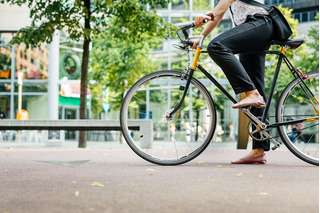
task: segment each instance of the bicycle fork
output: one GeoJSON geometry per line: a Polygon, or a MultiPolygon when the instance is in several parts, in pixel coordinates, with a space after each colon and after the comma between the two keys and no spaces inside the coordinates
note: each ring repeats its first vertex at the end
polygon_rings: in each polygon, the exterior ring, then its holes
{"type": "MultiPolygon", "coordinates": [[[[183,103],[183,102],[188,91],[191,80],[193,76],[193,74],[197,66],[198,67],[199,65],[198,60],[200,55],[202,51],[202,46],[198,46],[193,62],[190,68],[187,70],[187,73],[181,76],[181,79],[185,79],[186,76],[188,76],[186,85],[184,88],[180,88],[181,90],[183,89],[184,91],[184,92],[180,101],[178,105],[167,115],[167,119],[171,119],[174,113],[176,113],[179,109],[183,103]],[[188,73],[188,71],[189,71],[191,72],[188,73]]],[[[200,43],[202,44],[204,38],[202,35],[201,38],[202,39],[200,43]]]]}

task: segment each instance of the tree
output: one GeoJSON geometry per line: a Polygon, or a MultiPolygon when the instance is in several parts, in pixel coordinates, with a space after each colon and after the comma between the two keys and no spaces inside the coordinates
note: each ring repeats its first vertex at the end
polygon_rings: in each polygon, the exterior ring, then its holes
{"type": "Polygon", "coordinates": [[[135,81],[143,76],[156,70],[156,65],[152,63],[149,52],[151,51],[151,45],[159,39],[156,35],[142,34],[137,38],[133,35],[126,40],[113,36],[122,30],[120,26],[116,25],[116,18],[111,18],[110,23],[111,23],[109,29],[105,30],[94,39],[92,55],[90,62],[90,66],[91,70],[89,74],[89,78],[95,81],[90,86],[95,97],[100,97],[98,103],[100,107],[103,102],[111,104],[111,109],[116,110],[120,108],[123,98],[125,90],[132,85],[135,81]],[[104,98],[102,92],[103,90],[105,93],[104,98]]]}
{"type": "MultiPolygon", "coordinates": [[[[87,77],[89,54],[89,48],[91,40],[93,36],[99,34],[102,29],[108,29],[110,23],[109,20],[112,16],[115,18],[118,25],[122,26],[121,31],[113,36],[117,37],[121,37],[125,40],[129,40],[130,37],[134,35],[138,40],[143,33],[154,35],[166,36],[168,32],[168,28],[164,20],[157,16],[154,10],[156,6],[160,5],[163,7],[172,0],[97,0],[93,1],[89,0],[76,0],[72,1],[66,0],[54,0],[50,1],[42,0],[0,0],[0,3],[8,3],[18,5],[27,4],[30,9],[30,17],[33,19],[31,25],[18,31],[16,36],[11,43],[25,43],[27,47],[34,47],[39,46],[41,42],[51,43],[54,30],[63,30],[67,32],[72,40],[83,41],[82,69],[81,74],[80,116],[80,119],[87,119],[86,101],[87,77]]],[[[79,148],[86,148],[86,131],[81,131],[79,139],[79,148]]]]}
{"type": "MultiPolygon", "coordinates": [[[[314,26],[309,32],[309,36],[313,39],[307,38],[307,44],[302,45],[296,50],[288,50],[286,55],[292,63],[296,68],[301,67],[303,72],[307,72],[318,69],[319,63],[318,47],[319,43],[318,32],[319,30],[317,26],[314,26]],[[310,54],[313,52],[317,54],[310,54]],[[308,42],[311,40],[311,43],[308,42]]],[[[274,97],[276,103],[280,96],[283,89],[294,79],[287,67],[283,64],[277,80],[274,97]]],[[[270,90],[271,84],[274,77],[274,71],[277,64],[278,56],[274,55],[267,55],[266,60],[270,65],[266,67],[265,77],[266,85],[265,83],[266,95],[270,90]]],[[[278,7],[282,13],[283,13],[291,27],[293,34],[290,38],[298,38],[298,20],[293,18],[292,17],[292,9],[284,8],[280,5],[278,7]]],[[[270,49],[279,51],[279,46],[274,46],[270,49]]]]}
{"type": "MultiPolygon", "coordinates": [[[[304,48],[302,52],[299,47],[299,50],[296,54],[300,57],[294,59],[294,63],[296,67],[301,67],[302,72],[307,72],[320,69],[319,68],[319,24],[310,27],[309,31],[308,31],[306,47],[308,47],[309,48],[304,48]]],[[[318,21],[319,19],[319,14],[315,17],[318,21]]]]}

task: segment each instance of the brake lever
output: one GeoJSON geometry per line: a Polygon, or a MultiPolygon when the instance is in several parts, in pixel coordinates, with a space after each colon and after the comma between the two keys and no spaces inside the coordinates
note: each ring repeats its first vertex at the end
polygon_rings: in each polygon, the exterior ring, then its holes
{"type": "Polygon", "coordinates": [[[186,51],[188,46],[186,45],[182,46],[177,44],[172,44],[172,46],[178,49],[180,49],[186,51]]]}

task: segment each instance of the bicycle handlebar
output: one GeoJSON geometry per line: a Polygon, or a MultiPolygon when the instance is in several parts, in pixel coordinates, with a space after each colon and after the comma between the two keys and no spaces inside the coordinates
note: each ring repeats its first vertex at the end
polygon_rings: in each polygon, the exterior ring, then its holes
{"type": "MultiPolygon", "coordinates": [[[[194,21],[193,23],[183,26],[185,27],[180,28],[180,30],[184,31],[189,29],[195,27],[194,21]]],[[[203,23],[207,23],[208,22],[206,18],[205,20],[204,18],[203,23]]]]}
{"type": "MultiPolygon", "coordinates": [[[[188,29],[195,27],[194,21],[193,23],[186,25],[179,29],[180,30],[181,30],[184,36],[184,40],[182,40],[177,31],[177,35],[181,41],[184,45],[185,46],[182,46],[176,45],[176,47],[184,50],[189,46],[193,46],[194,42],[192,41],[190,41],[189,36],[187,32],[188,29]]],[[[204,18],[203,23],[207,23],[209,21],[205,19],[204,18]]]]}

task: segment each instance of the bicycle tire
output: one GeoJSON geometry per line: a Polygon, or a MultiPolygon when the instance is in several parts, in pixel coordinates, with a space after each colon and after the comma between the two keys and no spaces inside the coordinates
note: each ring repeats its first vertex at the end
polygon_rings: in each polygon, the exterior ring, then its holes
{"type": "Polygon", "coordinates": [[[152,163],[160,165],[177,165],[185,163],[195,158],[203,152],[209,144],[214,134],[216,123],[216,110],[211,96],[207,89],[197,79],[192,78],[187,94],[182,105],[178,111],[173,115],[172,120],[166,118],[167,113],[175,107],[181,99],[184,88],[186,84],[186,74],[182,72],[169,70],[152,73],[140,79],[130,88],[126,94],[121,107],[120,116],[121,129],[124,137],[130,148],[140,157],[152,163]],[[144,127],[140,127],[138,130],[130,127],[129,121],[139,123],[145,122],[144,127]],[[195,138],[198,133],[198,141],[191,141],[192,132],[195,138]],[[192,122],[197,125],[196,131],[191,129],[192,122]],[[207,130],[200,137],[200,127],[207,130]]]}
{"type": "MultiPolygon", "coordinates": [[[[280,126],[278,128],[279,135],[286,146],[295,156],[308,163],[315,165],[319,165],[319,119],[310,122],[300,123],[296,124],[296,125],[280,126]]],[[[308,97],[303,92],[299,84],[303,85],[300,79],[296,78],[286,86],[281,95],[277,104],[276,115],[276,121],[279,122],[287,121],[291,120],[304,119],[318,116],[314,108],[308,100],[308,97]]],[[[319,71],[314,71],[306,73],[307,77],[304,81],[318,99],[319,95],[319,71]]],[[[315,102],[315,106],[319,111],[319,104],[315,102]]]]}

